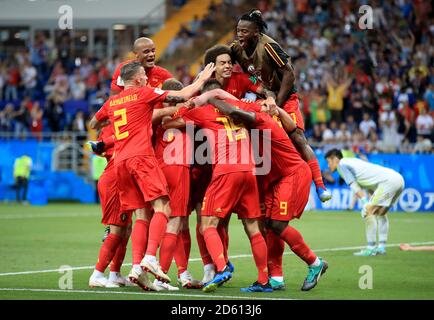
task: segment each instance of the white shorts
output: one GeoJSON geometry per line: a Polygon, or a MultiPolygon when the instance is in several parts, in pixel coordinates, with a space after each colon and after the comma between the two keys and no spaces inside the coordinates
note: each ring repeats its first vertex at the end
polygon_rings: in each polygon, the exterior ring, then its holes
{"type": "Polygon", "coordinates": [[[369,201],[368,205],[372,206],[391,207],[398,199],[404,188],[405,183],[403,177],[399,174],[394,174],[396,175],[391,175],[387,182],[380,183],[377,188],[374,192],[369,201]]]}

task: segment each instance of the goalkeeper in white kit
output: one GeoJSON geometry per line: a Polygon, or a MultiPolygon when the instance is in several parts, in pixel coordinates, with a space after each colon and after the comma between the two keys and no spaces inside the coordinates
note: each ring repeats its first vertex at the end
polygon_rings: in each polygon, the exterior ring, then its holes
{"type": "Polygon", "coordinates": [[[388,237],[389,223],[387,215],[388,210],[397,200],[404,188],[404,179],[399,173],[389,168],[384,167],[356,158],[343,158],[342,152],[337,149],[332,149],[326,153],[325,157],[331,172],[337,170],[340,175],[350,187],[363,204],[362,213],[366,226],[367,248],[353,254],[359,256],[373,256],[386,253],[385,245],[388,237]],[[372,196],[369,199],[363,189],[373,192],[372,196]],[[377,230],[378,232],[378,244],[376,247],[377,241],[377,230]]]}

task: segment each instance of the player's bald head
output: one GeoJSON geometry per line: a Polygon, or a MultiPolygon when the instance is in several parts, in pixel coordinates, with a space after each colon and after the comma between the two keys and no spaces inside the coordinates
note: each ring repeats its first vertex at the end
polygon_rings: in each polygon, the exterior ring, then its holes
{"type": "Polygon", "coordinates": [[[144,46],[149,45],[154,45],[154,43],[152,39],[145,37],[140,37],[135,40],[133,46],[133,52],[136,53],[144,46]]]}

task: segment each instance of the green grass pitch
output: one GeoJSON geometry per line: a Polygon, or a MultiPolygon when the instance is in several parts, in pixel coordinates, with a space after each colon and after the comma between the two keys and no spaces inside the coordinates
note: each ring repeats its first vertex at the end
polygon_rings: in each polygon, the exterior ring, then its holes
{"type": "MultiPolygon", "coordinates": [[[[354,212],[305,212],[301,220],[293,221],[292,225],[301,231],[306,241],[318,254],[329,262],[329,268],[316,288],[308,292],[301,292],[300,288],[308,270],[302,261],[285,249],[284,266],[286,290],[265,294],[246,294],[240,292],[240,288],[249,285],[255,280],[256,272],[249,243],[240,222],[233,216],[230,227],[230,239],[229,254],[235,267],[233,279],[214,293],[207,294],[199,290],[182,289],[178,292],[148,293],[136,287],[110,289],[100,288],[88,289],[88,279],[95,264],[103,233],[103,227],[100,223],[100,208],[96,205],[64,204],[52,204],[42,207],[11,205],[1,204],[0,212],[0,299],[113,299],[180,299],[375,299],[434,299],[434,252],[402,252],[396,245],[400,243],[434,243],[434,214],[394,213],[389,214],[390,224],[389,245],[386,256],[366,257],[356,257],[351,254],[365,244],[364,224],[359,214],[354,212]],[[72,278],[73,289],[67,290],[59,289],[59,281],[64,274],[59,272],[58,268],[65,265],[73,267],[72,278]],[[361,289],[358,285],[365,273],[358,273],[369,265],[372,271],[372,289],[361,289]]],[[[202,279],[202,267],[195,238],[195,214],[190,219],[192,246],[189,269],[196,278],[202,279]]],[[[130,243],[122,273],[126,276],[130,269],[131,253],[130,243]]],[[[174,263],[169,274],[172,280],[176,278],[174,263]]]]}

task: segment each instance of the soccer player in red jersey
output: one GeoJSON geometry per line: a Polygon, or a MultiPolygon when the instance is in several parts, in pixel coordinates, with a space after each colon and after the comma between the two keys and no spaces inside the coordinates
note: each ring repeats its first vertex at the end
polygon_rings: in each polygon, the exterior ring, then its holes
{"type": "MultiPolygon", "coordinates": [[[[266,204],[266,224],[268,228],[286,242],[294,253],[308,264],[308,274],[300,290],[307,291],[315,287],[320,277],[328,268],[327,262],[316,256],[304,241],[300,233],[288,224],[294,218],[300,218],[307,203],[312,181],[312,177],[309,167],[296,150],[283,127],[279,118],[273,119],[269,114],[261,112],[261,107],[257,104],[248,104],[238,101],[211,99],[210,103],[215,106],[223,113],[238,121],[243,120],[249,127],[269,131],[269,136],[264,135],[264,140],[268,139],[271,149],[267,153],[271,155],[271,170],[267,177],[267,181],[266,204]]],[[[292,130],[296,130],[296,125],[288,115],[284,120],[289,125],[292,121],[292,130]]],[[[244,290],[256,291],[256,284],[244,290]]]]}
{"type": "MultiPolygon", "coordinates": [[[[188,206],[190,187],[190,166],[192,155],[192,137],[188,136],[185,130],[170,129],[166,130],[163,129],[160,120],[160,125],[156,128],[155,151],[156,157],[168,183],[170,200],[171,216],[167,225],[167,229],[161,244],[160,255],[160,262],[162,270],[167,273],[174,257],[178,268],[178,280],[184,288],[202,288],[201,282],[194,279],[187,269],[191,243],[188,225],[189,213],[188,206]]],[[[163,84],[162,89],[177,91],[182,90],[183,84],[177,80],[173,79],[168,79],[163,84]]],[[[155,285],[159,286],[164,290],[178,290],[178,287],[173,287],[167,284],[159,282],[154,282],[155,285]]],[[[167,109],[170,104],[165,103],[161,106],[167,109]]],[[[166,121],[171,119],[171,117],[166,117],[161,120],[166,121]]],[[[177,105],[182,107],[182,103],[177,105]]],[[[177,117],[177,112],[173,116],[177,117]]]]}
{"type": "Polygon", "coordinates": [[[110,97],[99,111],[95,114],[90,123],[91,128],[98,128],[109,120],[113,126],[116,139],[114,164],[117,172],[117,180],[122,211],[134,211],[136,219],[132,234],[133,267],[129,275],[130,281],[136,283],[146,290],[157,290],[142,269],[151,273],[159,280],[165,282],[170,282],[170,278],[163,272],[156,258],[156,253],[165,232],[170,211],[167,183],[155,157],[151,142],[152,124],[152,117],[154,105],[159,102],[181,102],[191,97],[211,75],[214,70],[214,65],[207,65],[201,75],[196,82],[180,91],[164,91],[157,88],[153,89],[146,86],[147,78],[144,68],[139,62],[129,62],[121,68],[121,76],[125,83],[125,89],[117,95],[110,97]],[[146,202],[150,202],[155,212],[152,217],[148,217],[144,209],[146,202]]]}
{"type": "Polygon", "coordinates": [[[312,149],[308,144],[304,134],[304,122],[299,107],[299,100],[296,93],[294,69],[290,62],[288,54],[284,52],[278,43],[263,33],[267,28],[267,24],[263,21],[261,11],[252,9],[249,13],[242,15],[237,24],[236,31],[238,40],[234,41],[231,46],[232,54],[235,61],[239,63],[243,70],[260,79],[266,88],[272,91],[277,95],[276,104],[290,114],[297,127],[291,136],[291,140],[299,152],[310,168],[319,198],[324,202],[331,198],[331,194],[326,188],[323,182],[319,164],[312,149]]]}
{"type": "Polygon", "coordinates": [[[132,284],[119,273],[124,259],[131,229],[131,212],[121,212],[118,190],[116,180],[116,173],[114,165],[113,152],[114,151],[113,130],[111,126],[106,126],[101,129],[99,137],[99,143],[102,144],[101,150],[93,150],[107,159],[107,165],[98,182],[98,192],[100,196],[103,216],[102,217],[102,224],[110,226],[110,232],[101,247],[97,263],[94,271],[89,280],[89,287],[118,287],[132,284]],[[104,272],[110,262],[110,273],[108,281],[104,276],[104,272]]]}
{"type": "MultiPolygon", "coordinates": [[[[242,126],[235,125],[231,119],[223,115],[213,105],[207,105],[199,108],[193,108],[179,118],[164,124],[164,128],[180,128],[191,122],[204,129],[202,133],[207,137],[214,158],[212,179],[206,191],[202,206],[201,221],[206,246],[216,266],[217,272],[213,280],[205,284],[203,290],[205,292],[211,292],[216,290],[218,286],[229,280],[232,276],[224,256],[222,241],[217,229],[219,222],[232,212],[236,212],[243,223],[246,233],[249,237],[255,262],[258,270],[258,278],[256,282],[263,292],[273,292],[268,282],[267,257],[267,249],[265,241],[260,231],[258,219],[261,215],[256,177],[253,175],[254,165],[251,157],[250,140],[247,130],[242,126]]],[[[208,86],[204,85],[203,91],[207,90],[208,86]]]]}
{"type": "Polygon", "coordinates": [[[119,64],[115,70],[112,78],[110,90],[110,95],[114,95],[118,93],[123,90],[124,86],[124,82],[120,76],[120,71],[123,65],[130,62],[135,61],[139,61],[145,69],[146,74],[148,78],[147,85],[151,87],[161,88],[164,81],[171,78],[174,78],[170,72],[163,68],[159,66],[155,65],[155,58],[156,48],[154,43],[151,39],[144,37],[136,39],[133,45],[133,51],[135,55],[135,59],[125,61],[119,64]]]}
{"type": "MultiPolygon", "coordinates": [[[[209,63],[214,63],[216,67],[214,77],[220,84],[222,89],[239,99],[244,98],[247,92],[252,92],[266,98],[263,102],[265,105],[275,106],[275,94],[271,91],[267,90],[257,79],[244,72],[233,72],[233,65],[231,48],[225,45],[217,45],[208,49],[205,53],[204,59],[205,65],[209,63]]],[[[219,225],[218,229],[223,241],[225,256],[228,256],[227,252],[229,243],[229,236],[228,227],[230,215],[219,225]]],[[[230,260],[228,263],[230,268],[234,268],[230,260]]],[[[205,274],[210,267],[205,266],[205,274]]]]}

